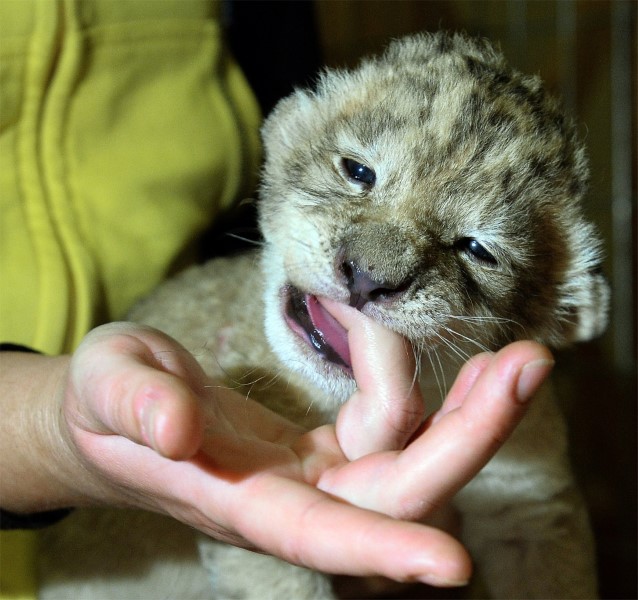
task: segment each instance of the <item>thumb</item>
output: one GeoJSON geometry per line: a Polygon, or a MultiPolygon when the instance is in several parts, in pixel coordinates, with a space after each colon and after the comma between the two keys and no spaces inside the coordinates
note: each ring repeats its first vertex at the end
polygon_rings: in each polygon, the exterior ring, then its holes
{"type": "Polygon", "coordinates": [[[407,340],[349,306],[322,298],[321,302],[332,315],[347,330],[352,364],[357,389],[340,410],[336,425],[337,436],[342,450],[350,461],[373,452],[402,449],[422,422],[425,409],[418,384],[416,365],[413,349],[407,340]]]}
{"type": "Polygon", "coordinates": [[[203,435],[203,417],[198,396],[203,390],[205,375],[193,357],[174,340],[152,329],[131,324],[117,323],[99,328],[90,333],[76,352],[71,363],[71,392],[79,426],[90,432],[107,435],[120,435],[140,444],[146,445],[165,457],[177,460],[190,458],[200,447],[203,435]]]}

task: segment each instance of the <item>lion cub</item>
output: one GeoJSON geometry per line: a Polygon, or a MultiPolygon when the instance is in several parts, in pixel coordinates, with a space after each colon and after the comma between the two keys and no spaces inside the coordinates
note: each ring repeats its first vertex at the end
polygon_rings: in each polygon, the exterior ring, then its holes
{"type": "MultiPolygon", "coordinates": [[[[507,66],[502,56],[485,41],[440,33],[405,38],[392,43],[381,57],[365,60],[357,70],[323,72],[314,90],[300,90],[280,102],[262,128],[266,154],[260,202],[260,224],[265,243],[259,252],[213,261],[170,281],[134,311],[133,318],[165,330],[197,355],[209,374],[250,385],[252,396],[310,426],[330,419],[354,389],[344,332],[326,317],[316,295],[350,304],[408,338],[423,358],[422,385],[436,388],[435,379],[450,381],[466,356],[519,339],[534,339],[556,348],[598,335],[605,328],[608,290],[600,271],[600,244],[592,226],[583,220],[579,204],[587,186],[587,160],[575,130],[537,78],[525,76],[507,66]]],[[[463,539],[472,553],[488,591],[495,597],[542,598],[595,597],[596,585],[591,536],[584,508],[574,485],[566,456],[566,433],[546,388],[510,441],[454,501],[463,518],[463,539]]],[[[308,599],[333,597],[328,577],[200,537],[198,554],[185,542],[171,546],[170,540],[191,539],[182,526],[156,516],[133,513],[134,526],[122,512],[85,511],[66,522],[66,543],[73,546],[85,597],[98,597],[101,577],[106,596],[202,598],[308,599]],[[95,538],[95,526],[110,533],[99,559],[77,550],[83,530],[95,538]]],[[[81,597],[59,573],[51,562],[43,597],[81,597]]],[[[52,528],[47,544],[60,563],[64,544],[52,528]]]]}

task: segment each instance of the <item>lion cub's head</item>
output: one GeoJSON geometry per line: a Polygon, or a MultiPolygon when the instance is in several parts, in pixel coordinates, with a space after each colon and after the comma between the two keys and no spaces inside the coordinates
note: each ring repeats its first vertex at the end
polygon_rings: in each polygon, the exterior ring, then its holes
{"type": "Polygon", "coordinates": [[[608,290],[600,271],[600,244],[593,227],[582,218],[579,203],[587,187],[588,170],[585,153],[573,127],[536,77],[525,76],[507,66],[502,56],[484,41],[442,33],[404,38],[391,44],[383,56],[364,61],[355,71],[326,71],[313,91],[301,90],[280,102],[262,128],[266,151],[260,218],[265,240],[267,331],[272,346],[290,366],[333,379],[348,371],[348,355],[340,330],[315,297],[327,296],[350,304],[428,349],[442,345],[494,347],[515,339],[531,338],[556,347],[595,336],[605,328],[608,290]]]}

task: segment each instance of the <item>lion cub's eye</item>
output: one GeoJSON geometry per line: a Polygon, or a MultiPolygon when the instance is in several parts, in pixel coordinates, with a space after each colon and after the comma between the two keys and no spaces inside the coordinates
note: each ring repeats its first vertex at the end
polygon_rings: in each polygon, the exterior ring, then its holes
{"type": "Polygon", "coordinates": [[[373,187],[376,181],[376,175],[373,169],[350,158],[343,158],[341,162],[344,171],[348,178],[354,182],[360,183],[369,188],[373,187]]]}
{"type": "Polygon", "coordinates": [[[488,266],[497,266],[498,263],[495,257],[477,240],[473,238],[465,237],[457,241],[455,245],[458,249],[467,253],[472,259],[488,266]]]}

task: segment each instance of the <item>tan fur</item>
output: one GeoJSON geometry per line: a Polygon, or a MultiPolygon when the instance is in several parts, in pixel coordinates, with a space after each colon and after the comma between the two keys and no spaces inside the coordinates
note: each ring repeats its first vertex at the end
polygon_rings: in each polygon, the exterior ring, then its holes
{"type": "MultiPolygon", "coordinates": [[[[410,37],[394,43],[383,56],[365,61],[356,72],[324,72],[315,90],[300,90],[280,102],[262,129],[266,152],[260,207],[260,223],[265,242],[261,251],[195,268],[165,285],[133,312],[133,318],[165,330],[192,351],[209,373],[245,390],[275,409],[310,426],[332,418],[355,386],[346,371],[324,358],[286,324],[285,312],[294,290],[358,304],[366,314],[408,337],[422,357],[421,382],[430,397],[439,395],[437,380],[449,383],[464,358],[483,349],[494,349],[512,340],[530,338],[558,347],[593,337],[605,329],[608,291],[600,272],[600,245],[591,225],[583,220],[579,206],[588,178],[586,157],[573,127],[537,79],[514,72],[486,42],[439,34],[410,37]],[[375,171],[373,183],[352,178],[346,158],[375,171]],[[371,290],[369,297],[347,287],[355,272],[371,290]]],[[[592,542],[584,508],[570,474],[564,425],[546,387],[511,440],[454,502],[463,515],[463,536],[493,597],[592,598],[597,594],[592,542]]],[[[117,561],[115,550],[92,531],[97,554],[107,553],[102,582],[132,576],[138,597],[198,597],[274,599],[331,597],[326,577],[200,537],[200,561],[178,563],[193,593],[168,585],[160,573],[175,571],[175,561],[160,554],[154,568],[141,575],[133,561],[117,561]]],[[[101,597],[99,582],[81,597],[73,584],[89,575],[68,565],[68,546],[87,533],[70,520],[48,532],[46,577],[43,598],[101,597]]],[[[111,536],[127,549],[149,538],[162,538],[174,524],[153,515],[137,515],[147,523],[132,530],[125,516],[109,520],[111,536]]]]}

